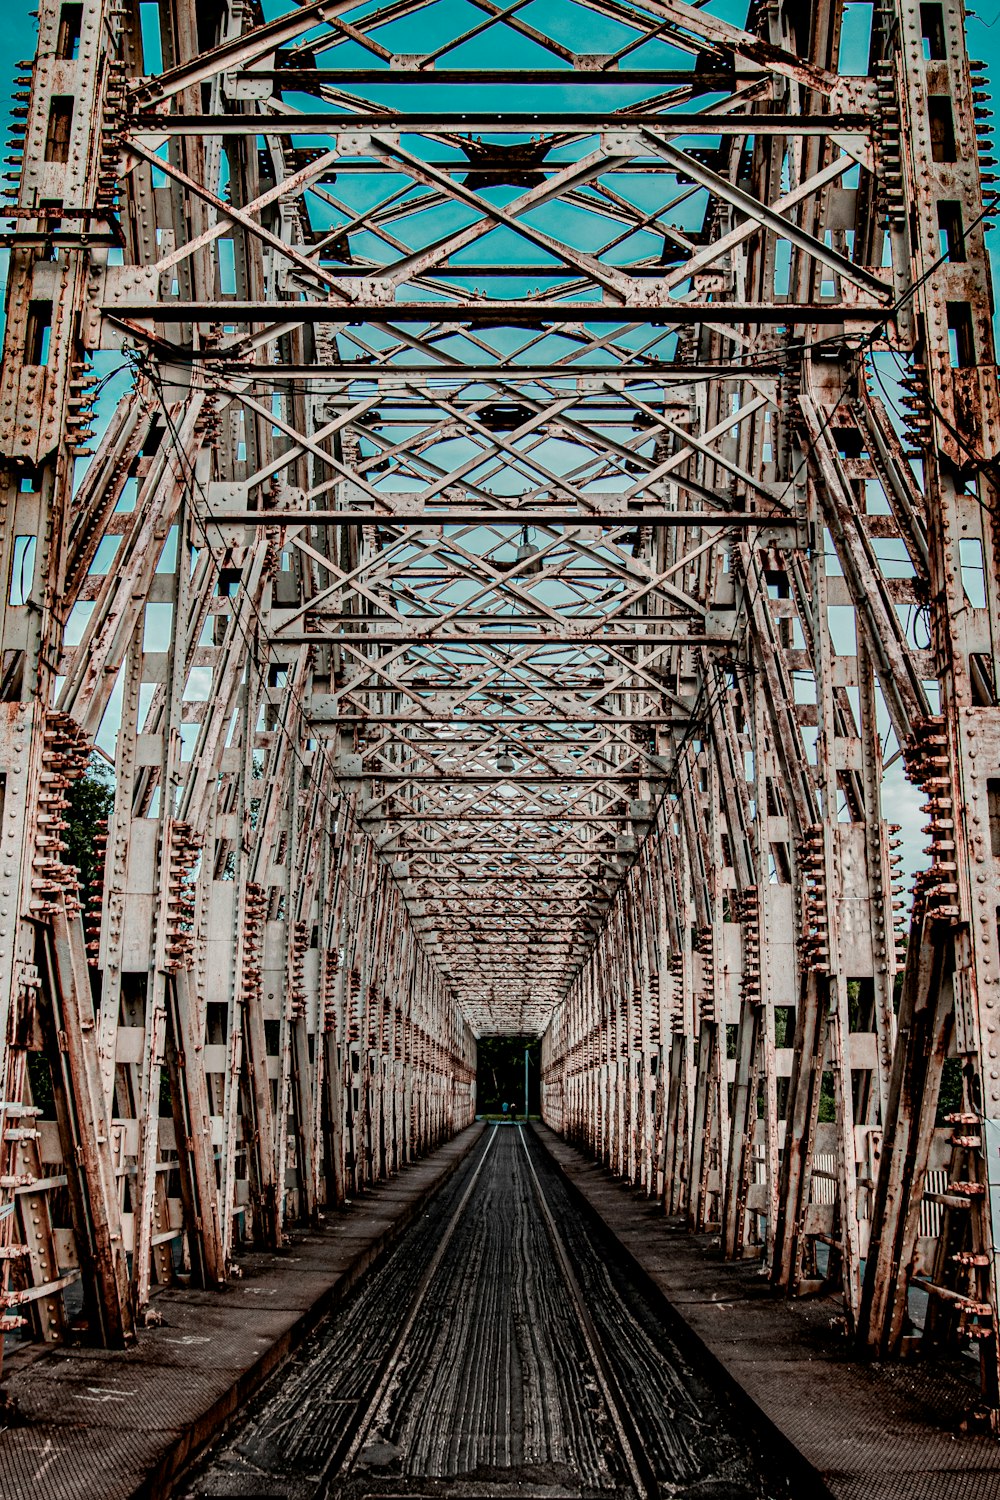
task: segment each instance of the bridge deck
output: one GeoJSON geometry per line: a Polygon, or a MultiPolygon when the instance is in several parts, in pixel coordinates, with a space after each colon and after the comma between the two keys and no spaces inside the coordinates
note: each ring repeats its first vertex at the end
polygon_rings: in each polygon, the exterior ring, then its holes
{"type": "Polygon", "coordinates": [[[920,1362],[862,1365],[855,1363],[842,1331],[840,1304],[831,1298],[792,1301],[774,1293],[754,1262],[723,1262],[714,1236],[691,1236],[642,1195],[627,1188],[600,1165],[543,1126],[537,1129],[540,1140],[616,1245],[620,1260],[635,1260],[681,1322],[690,1347],[714,1362],[720,1376],[820,1475],[837,1500],[994,1500],[1000,1493],[1000,1445],[991,1437],[961,1431],[961,1423],[977,1401],[977,1367],[969,1360],[931,1366],[920,1362]]]}
{"type": "Polygon", "coordinates": [[[297,1500],[330,1495],[352,1500],[428,1497],[465,1500],[677,1496],[738,1500],[788,1500],[795,1493],[766,1459],[757,1434],[676,1342],[620,1261],[606,1260],[599,1239],[531,1130],[494,1125],[484,1142],[348,1305],[316,1331],[292,1366],[279,1374],[203,1468],[182,1487],[184,1496],[266,1496],[297,1500]]]}
{"type": "Polygon", "coordinates": [[[831,1301],[792,1302],[773,1296],[752,1265],[722,1264],[709,1238],[682,1234],[649,1203],[545,1128],[476,1126],[282,1255],[253,1257],[225,1297],[174,1289],[156,1300],[165,1320],[128,1353],[60,1348],[27,1360],[17,1382],[22,1423],[0,1431],[0,1500],[125,1500],[159,1496],[303,1500],[645,1500],[666,1495],[703,1500],[796,1500],[828,1493],[840,1500],[989,1500],[1000,1492],[1000,1445],[958,1429],[975,1391],[959,1368],[857,1367],[836,1332],[831,1301]],[[220,1430],[223,1434],[194,1471],[180,1472],[190,1454],[220,1430]]]}

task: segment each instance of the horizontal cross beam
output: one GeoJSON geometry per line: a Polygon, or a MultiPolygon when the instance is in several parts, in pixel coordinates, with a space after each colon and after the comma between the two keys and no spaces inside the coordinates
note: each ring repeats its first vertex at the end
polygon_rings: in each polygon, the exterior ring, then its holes
{"type": "MultiPolygon", "coordinates": [[[[506,386],[542,378],[573,382],[580,389],[604,390],[606,380],[622,381],[628,387],[656,382],[656,386],[689,385],[693,379],[716,378],[746,381],[748,374],[747,364],[699,361],[697,365],[663,361],[646,354],[628,364],[573,363],[547,364],[506,364],[500,353],[490,365],[470,363],[416,363],[397,366],[361,360],[343,363],[318,361],[308,364],[262,365],[226,349],[212,346],[204,349],[180,348],[170,350],[171,357],[186,365],[219,366],[225,373],[249,379],[256,374],[270,387],[274,383],[335,379],[353,383],[362,380],[376,380],[381,388],[415,384],[425,377],[433,377],[438,394],[448,380],[463,385],[478,379],[506,386]]],[[[788,356],[780,359],[763,350],[755,354],[752,369],[753,382],[782,373],[788,366],[788,356]]]]}
{"type": "MultiPolygon", "coordinates": [[[[543,134],[578,127],[591,132],[612,131],[618,136],[637,134],[641,126],[665,136],[717,134],[726,136],[767,135],[789,136],[870,135],[876,124],[872,117],[854,113],[803,115],[788,113],[692,111],[632,113],[562,110],[528,112],[464,111],[405,112],[396,110],[387,114],[314,111],[284,114],[136,115],[130,124],[129,136],[177,137],[182,136],[321,136],[344,133],[355,138],[360,130],[370,130],[383,136],[401,132],[429,131],[436,135],[452,130],[523,134],[525,130],[543,134]]],[[[405,73],[380,73],[381,82],[441,82],[441,75],[405,73]]],[[[472,160],[457,164],[470,173],[484,170],[472,160]]],[[[372,168],[384,174],[385,162],[379,157],[372,168]]],[[[558,75],[564,85],[573,81],[571,72],[558,75]]],[[[565,162],[552,162],[548,170],[563,170],[565,162]]],[[[312,81],[324,81],[323,73],[313,73],[312,81]]],[[[363,151],[360,145],[349,153],[357,157],[363,151]]],[[[614,80],[620,83],[631,81],[626,74],[614,80]]],[[[490,83],[498,82],[497,75],[489,74],[490,83]]],[[[599,75],[587,74],[588,84],[599,75]]],[[[343,74],[355,81],[359,75],[343,74]]]]}
{"type": "MultiPolygon", "coordinates": [[[[760,325],[837,324],[867,325],[887,315],[883,303],[824,301],[790,303],[653,301],[612,303],[514,301],[440,302],[348,302],[224,299],[211,300],[123,301],[103,304],[101,311],[115,321],[127,323],[195,324],[278,323],[328,323],[346,325],[409,323],[456,323],[473,329],[484,323],[490,326],[528,326],[648,323],[666,328],[680,324],[760,325]]],[[[525,278],[531,277],[532,267],[525,266],[525,278]]]]}
{"type": "MultiPolygon", "coordinates": [[[[493,813],[463,813],[458,811],[445,813],[386,813],[384,823],[387,827],[402,822],[445,822],[461,826],[468,823],[483,822],[492,824],[511,822],[536,822],[548,824],[566,824],[570,823],[620,825],[630,820],[626,812],[615,816],[592,814],[499,812],[493,813]]],[[[363,827],[368,821],[362,809],[358,816],[363,827]]],[[[374,821],[380,823],[384,821],[380,818],[374,821]]]]}
{"type": "Polygon", "coordinates": [[[399,729],[427,724],[468,725],[484,729],[539,725],[570,727],[584,726],[598,730],[604,727],[632,725],[684,729],[690,727],[691,719],[685,716],[607,714],[597,710],[589,715],[553,712],[545,716],[527,715],[475,716],[455,711],[438,714],[400,715],[341,713],[310,707],[310,724],[358,724],[364,726],[389,726],[399,729]]]}
{"type": "Polygon", "coordinates": [[[345,527],[395,526],[434,527],[445,525],[479,526],[508,525],[515,527],[576,526],[600,526],[615,530],[633,524],[660,529],[679,527],[701,528],[712,527],[756,529],[783,526],[789,534],[775,545],[795,545],[794,524],[787,511],[762,512],[727,509],[694,511],[635,506],[618,512],[571,511],[563,508],[519,510],[514,506],[496,510],[443,505],[432,510],[409,511],[277,510],[202,511],[202,518],[207,525],[285,526],[302,525],[345,527]]]}
{"type": "Polygon", "coordinates": [[[618,649],[647,645],[690,646],[731,648],[736,639],[731,635],[690,632],[639,631],[602,634],[596,631],[580,632],[567,631],[547,632],[524,630],[499,633],[481,625],[467,634],[438,632],[432,628],[425,630],[379,630],[349,633],[334,629],[326,632],[322,629],[283,631],[277,620],[273,627],[273,638],[276,644],[320,645],[325,643],[361,646],[397,645],[460,646],[478,646],[484,649],[501,646],[574,647],[600,646],[618,649]]]}

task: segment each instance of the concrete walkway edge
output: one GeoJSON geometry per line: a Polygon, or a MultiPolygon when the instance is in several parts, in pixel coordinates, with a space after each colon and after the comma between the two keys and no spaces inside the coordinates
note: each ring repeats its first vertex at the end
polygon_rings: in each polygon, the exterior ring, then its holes
{"type": "Polygon", "coordinates": [[[427,1181],[413,1182],[414,1191],[392,1220],[357,1251],[336,1275],[333,1281],[268,1349],[191,1428],[188,1443],[171,1449],[135,1493],[135,1500],[166,1500],[175,1482],[209,1444],[222,1435],[239,1412],[267,1380],[302,1344],[319,1323],[346,1300],[358,1282],[386,1253],[411,1224],[423,1206],[444,1186],[479,1140],[486,1126],[477,1122],[398,1175],[368,1191],[350,1207],[363,1213],[375,1206],[376,1200],[395,1185],[405,1185],[408,1177],[423,1167],[427,1181]]]}
{"type": "Polygon", "coordinates": [[[626,1186],[537,1120],[532,1127],[544,1150],[559,1171],[584,1216],[613,1241],[622,1262],[660,1315],[678,1346],[701,1368],[731,1401],[744,1426],[751,1426],[757,1436],[765,1440],[760,1446],[776,1469],[783,1469],[792,1481],[808,1487],[809,1500],[835,1500],[819,1472],[762,1408],[682,1314],[639,1254],[629,1247],[616,1231],[616,1221],[607,1217],[573,1168],[572,1157],[579,1157],[582,1164],[599,1169],[619,1190],[626,1186]]]}

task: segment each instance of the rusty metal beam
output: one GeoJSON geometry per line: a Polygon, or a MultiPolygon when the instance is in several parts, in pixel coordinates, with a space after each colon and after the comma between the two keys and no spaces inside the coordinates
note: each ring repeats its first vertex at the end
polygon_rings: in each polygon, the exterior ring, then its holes
{"type": "Polygon", "coordinates": [[[224,1281],[241,1245],[267,1244],[389,1173],[472,1118],[476,1036],[508,1029],[542,1034],[545,1118],[734,1256],[757,1256],[787,1292],[834,1291],[858,1344],[888,1356],[909,1344],[908,1288],[931,1289],[925,1347],[976,1340],[986,1401],[1000,1409],[991,1145],[1000,1131],[996,912],[1000,905],[1000,593],[994,525],[998,406],[980,149],[987,131],[958,7],[877,6],[866,72],[839,72],[844,0],[812,6],[808,36],[781,7],[747,7],[746,28],[683,0],[580,0],[574,46],[512,12],[492,15],[507,47],[495,69],[451,62],[464,33],[415,58],[393,52],[391,21],[429,6],[323,0],[254,26],[255,9],[159,0],[160,62],[132,5],[86,0],[69,44],[57,0],[40,0],[38,50],[13,132],[7,313],[0,395],[0,834],[5,854],[0,897],[0,1319],[5,1332],[58,1342],[68,1326],[63,1291],[78,1268],[95,1337],[124,1342],[178,1262],[206,1287],[224,1281]],[[925,798],[931,844],[909,909],[893,808],[892,755],[925,798]],[[629,71],[586,49],[597,16],[664,60],[629,71]],[[78,805],[96,746],[110,772],[106,821],[81,829],[78,805]],[[469,85],[516,85],[515,107],[467,108],[469,85]],[[590,107],[552,108],[552,86],[591,83],[590,107]],[[898,413],[879,394],[889,360],[907,392],[898,413]],[[81,878],[67,860],[67,835],[94,848],[81,878]],[[944,1079],[963,1096],[945,1127],[936,1118],[944,1079]],[[46,1189],[42,1151],[67,1179],[66,1201],[46,1189]],[[124,364],[109,397],[98,360],[124,364]],[[385,66],[353,68],[359,39],[385,66]]]}

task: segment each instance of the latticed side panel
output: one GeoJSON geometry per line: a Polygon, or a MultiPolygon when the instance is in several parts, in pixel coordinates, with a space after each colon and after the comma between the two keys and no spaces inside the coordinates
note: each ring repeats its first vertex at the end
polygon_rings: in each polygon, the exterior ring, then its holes
{"type": "MultiPolygon", "coordinates": [[[[265,468],[285,446],[272,421],[237,413],[189,372],[134,357],[102,311],[111,286],[215,291],[220,265],[204,199],[151,166],[123,161],[123,121],[137,80],[254,26],[254,12],[208,21],[195,5],[162,5],[158,38],[136,7],[88,2],[40,7],[38,56],[23,66],[26,102],[13,129],[25,161],[9,212],[14,233],[0,409],[4,518],[2,802],[4,858],[0,1080],[0,1297],[7,1336],[62,1338],[71,1307],[81,1329],[106,1342],[127,1341],[155,1286],[189,1273],[202,1286],[221,1282],[242,1245],[279,1243],[289,1223],[307,1220],[446,1138],[472,1119],[474,1040],[447,987],[422,956],[390,872],[376,857],[307,715],[316,663],[306,644],[272,648],[266,615],[284,587],[281,547],[262,530],[209,532],[200,503],[250,460],[265,468]],[[380,1027],[348,1037],[348,975],[361,971],[367,1008],[393,1007],[400,1032],[418,1019],[426,1045],[413,1056],[380,1027]],[[200,233],[209,247],[177,270],[156,267],[174,244],[200,233]]],[[[238,165],[210,142],[196,142],[172,159],[210,195],[234,197],[238,165]]],[[[274,272],[257,250],[238,270],[257,285],[274,272]]]]}

